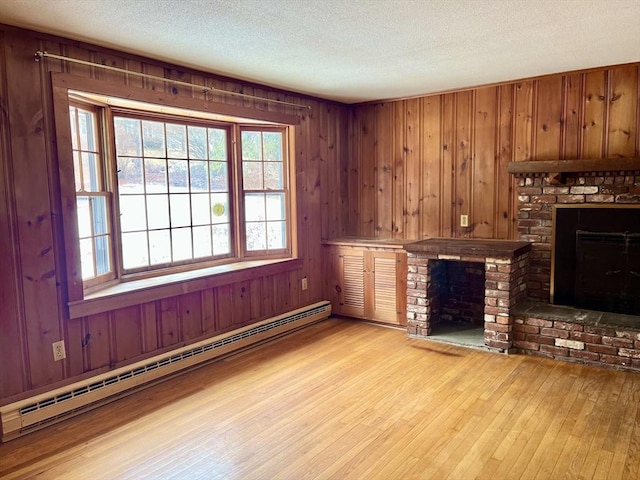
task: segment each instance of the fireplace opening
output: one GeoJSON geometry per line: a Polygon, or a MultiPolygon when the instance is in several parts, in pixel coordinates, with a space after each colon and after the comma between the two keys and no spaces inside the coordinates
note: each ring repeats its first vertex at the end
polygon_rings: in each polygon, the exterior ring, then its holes
{"type": "Polygon", "coordinates": [[[476,344],[483,345],[485,290],[485,263],[445,260],[433,261],[431,269],[431,290],[429,294],[431,301],[431,336],[448,340],[454,343],[476,344]]]}
{"type": "Polygon", "coordinates": [[[552,270],[552,299],[553,303],[599,311],[635,315],[640,315],[640,208],[573,208],[556,208],[554,218],[554,236],[552,270]]]}

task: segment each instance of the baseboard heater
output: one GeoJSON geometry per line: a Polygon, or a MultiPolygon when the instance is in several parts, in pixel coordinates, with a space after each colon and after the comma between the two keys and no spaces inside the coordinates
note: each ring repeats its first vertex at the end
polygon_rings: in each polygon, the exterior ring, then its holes
{"type": "Polygon", "coordinates": [[[121,395],[136,387],[142,386],[184,369],[216,358],[322,320],[326,319],[331,313],[331,304],[326,300],[208,339],[120,368],[116,369],[52,391],[0,407],[0,421],[3,442],[116,399],[121,395]]]}

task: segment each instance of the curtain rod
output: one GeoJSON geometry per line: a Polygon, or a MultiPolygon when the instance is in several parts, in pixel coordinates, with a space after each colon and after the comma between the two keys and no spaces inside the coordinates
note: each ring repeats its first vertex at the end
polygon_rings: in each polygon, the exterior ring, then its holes
{"type": "Polygon", "coordinates": [[[49,53],[45,51],[35,51],[35,61],[38,62],[43,58],[51,58],[60,60],[108,70],[149,79],[157,80],[173,84],[202,89],[203,93],[214,92],[251,99],[280,104],[302,109],[312,109],[307,105],[302,105],[280,100],[271,99],[258,96],[229,91],[212,87],[176,80],[169,79],[164,77],[128,70],[121,68],[82,60],[74,58],[49,53]]]}

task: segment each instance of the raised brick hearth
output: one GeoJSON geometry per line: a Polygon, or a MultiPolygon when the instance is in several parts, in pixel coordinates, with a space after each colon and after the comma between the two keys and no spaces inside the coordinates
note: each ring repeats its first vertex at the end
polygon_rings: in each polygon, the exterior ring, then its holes
{"type": "Polygon", "coordinates": [[[640,331],[637,327],[638,317],[629,315],[585,310],[539,302],[521,302],[512,311],[514,345],[517,352],[531,354],[569,361],[609,366],[640,371],[640,331]]]}

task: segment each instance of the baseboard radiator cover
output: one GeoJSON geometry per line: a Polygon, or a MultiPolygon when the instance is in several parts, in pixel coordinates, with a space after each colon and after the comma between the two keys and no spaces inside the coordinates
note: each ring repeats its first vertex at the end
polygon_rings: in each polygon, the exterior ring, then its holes
{"type": "Polygon", "coordinates": [[[166,376],[311,324],[328,318],[331,313],[331,304],[326,300],[245,327],[167,352],[163,354],[83,380],[55,390],[0,407],[1,440],[4,442],[113,400],[137,387],[159,380],[166,376]]]}

